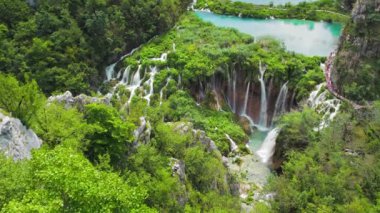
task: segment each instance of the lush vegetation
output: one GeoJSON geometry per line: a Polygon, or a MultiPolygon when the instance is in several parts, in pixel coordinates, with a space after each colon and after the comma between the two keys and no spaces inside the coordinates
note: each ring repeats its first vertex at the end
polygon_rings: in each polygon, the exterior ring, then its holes
{"type": "Polygon", "coordinates": [[[380,127],[380,105],[377,101],[372,109],[360,112],[356,112],[346,106],[330,126],[319,133],[314,130],[315,124],[312,119],[314,112],[306,109],[301,112],[297,112],[286,115],[283,119],[283,129],[278,139],[278,143],[284,143],[286,147],[282,150],[287,159],[282,168],[282,174],[272,180],[267,189],[276,193],[275,199],[271,203],[274,211],[289,212],[378,212],[380,208],[379,197],[379,186],[380,169],[379,161],[380,137],[379,133],[380,127]]]}
{"type": "MultiPolygon", "coordinates": [[[[44,98],[31,115],[29,111],[20,111],[20,117],[28,117],[28,123],[44,142],[44,147],[34,152],[32,160],[27,160],[15,162],[2,156],[0,174],[1,178],[0,207],[4,212],[25,211],[84,211],[99,212],[110,211],[143,212],[168,211],[172,212],[193,211],[219,211],[234,212],[240,209],[238,199],[232,196],[229,184],[234,179],[227,172],[221,161],[219,151],[209,149],[197,135],[192,134],[192,125],[188,124],[189,132],[182,133],[177,127],[187,123],[185,111],[193,113],[196,127],[210,128],[208,123],[219,117],[221,130],[232,128],[236,133],[235,137],[246,138],[240,127],[232,122],[231,115],[222,113],[219,115],[201,111],[196,105],[192,98],[182,91],[178,91],[163,107],[147,107],[144,101],[136,100],[130,110],[131,116],[119,112],[115,107],[99,104],[90,104],[80,111],[76,108],[65,109],[61,104],[47,103],[44,98]],[[149,141],[141,141],[141,145],[133,144],[136,138],[133,133],[139,123],[135,122],[139,116],[146,116],[152,127],[149,141]],[[185,165],[187,170],[177,171],[172,168],[176,162],[185,165]],[[174,122],[163,122],[164,119],[172,118],[174,122]],[[208,120],[202,120],[199,116],[209,116],[208,120]]],[[[24,94],[23,89],[29,87],[29,83],[24,85],[17,82],[14,78],[0,74],[2,83],[13,82],[15,98],[24,94]]],[[[0,101],[13,105],[19,103],[18,99],[9,99],[5,90],[1,90],[0,101]]],[[[44,96],[34,83],[30,84],[37,87],[35,90],[29,90],[28,97],[33,100],[44,96]]],[[[30,102],[22,102],[22,106],[30,102]]]]}
{"type": "Polygon", "coordinates": [[[77,1],[61,1],[39,0],[34,7],[28,6],[26,0],[2,0],[0,4],[0,71],[12,74],[22,81],[36,80],[45,93],[62,92],[69,90],[75,94],[84,92],[88,93],[102,82],[105,66],[115,59],[119,55],[145,42],[154,36],[163,33],[173,26],[181,14],[185,11],[191,0],[165,0],[161,1],[151,0],[147,1],[127,0],[119,1],[103,0],[77,1]]]}
{"type": "Polygon", "coordinates": [[[233,15],[242,17],[261,18],[268,18],[272,17],[279,18],[305,19],[309,20],[335,22],[342,22],[344,23],[348,21],[349,17],[350,16],[346,15],[349,10],[342,9],[343,2],[336,0],[322,0],[311,2],[302,2],[296,5],[289,4],[273,6],[272,4],[268,5],[256,5],[249,3],[227,0],[198,0],[195,8],[202,9],[209,9],[213,12],[219,14],[233,15]]]}
{"type": "MultiPolygon", "coordinates": [[[[40,0],[32,8],[22,0],[0,0],[0,112],[18,118],[36,133],[43,142],[42,148],[33,151],[31,159],[15,161],[0,153],[0,212],[241,212],[237,177],[229,173],[222,161],[222,156],[234,155],[226,134],[236,142],[242,155],[249,151],[245,147],[248,137],[225,102],[220,111],[215,110],[215,97],[210,88],[214,78],[228,84],[228,77],[233,72],[238,72],[247,81],[258,84],[259,64],[266,65],[265,79],[271,79],[274,86],[287,82],[290,92],[296,92],[295,103],[301,103],[313,88],[325,79],[319,65],[325,58],[304,56],[286,51],[282,44],[270,38],[256,39],[232,29],[222,29],[201,21],[193,14],[181,15],[190,1],[170,0],[154,1],[122,0],[60,1],[40,0]],[[135,54],[124,59],[117,69],[128,67],[135,72],[140,67],[144,82],[150,76],[145,74],[154,66],[160,70],[155,77],[152,96],[148,105],[144,96],[149,85],[145,84],[137,90],[130,103],[126,104],[132,94],[115,79],[102,84],[105,66],[119,55],[149,40],[135,54]],[[102,93],[113,92],[109,104],[80,102],[70,105],[48,101],[46,97],[53,93],[70,90],[74,93],[93,93],[100,87],[102,93]],[[151,60],[167,52],[167,60],[151,60]],[[199,97],[199,88],[206,88],[203,100],[199,97]],[[163,98],[158,93],[162,89],[163,98]]],[[[374,101],[372,107],[358,111],[345,104],[333,122],[326,129],[316,130],[320,120],[319,114],[308,108],[301,108],[282,116],[278,123],[282,129],[278,137],[275,157],[279,168],[265,189],[274,195],[267,206],[265,202],[255,203],[255,212],[380,212],[380,102],[374,101]]],[[[264,18],[271,16],[279,18],[304,18],[316,20],[345,21],[347,17],[337,13],[352,7],[352,1],[319,1],[292,6],[260,6],[225,0],[198,0],[197,8],[209,8],[218,13],[264,18]]],[[[346,95],[371,100],[378,100],[376,77],[378,56],[365,57],[357,83],[370,82],[369,86],[357,88],[355,84],[342,84],[346,95]]],[[[346,31],[356,33],[376,44],[378,40],[378,13],[370,12],[365,20],[363,29],[358,21],[350,23],[346,31]]],[[[342,81],[350,78],[353,70],[341,71],[342,81]]],[[[343,50],[354,48],[343,41],[343,50]]]]}
{"type": "Polygon", "coordinates": [[[374,1],[365,1],[353,11],[353,20],[348,24],[343,33],[343,38],[336,57],[333,70],[333,75],[336,86],[340,93],[352,100],[363,102],[378,100],[380,97],[380,82],[377,80],[380,76],[380,61],[379,57],[380,51],[380,41],[379,37],[380,29],[380,16],[378,10],[374,1]],[[361,10],[358,8],[366,8],[365,10],[361,10]]]}
{"type": "MultiPolygon", "coordinates": [[[[297,99],[300,100],[308,95],[308,92],[324,79],[323,74],[320,68],[320,63],[326,59],[322,57],[309,57],[286,51],[283,45],[277,41],[269,37],[256,40],[250,36],[238,32],[237,30],[217,28],[211,24],[203,22],[194,15],[188,15],[179,22],[178,27],[170,31],[164,35],[151,41],[130,57],[124,60],[125,66],[132,66],[131,70],[136,70],[139,63],[143,66],[142,70],[154,64],[163,70],[157,74],[154,87],[156,92],[166,84],[166,78],[171,77],[172,84],[171,89],[176,90],[174,82],[178,82],[179,76],[181,79],[181,86],[194,95],[194,90],[202,85],[209,85],[215,75],[220,75],[223,81],[227,81],[227,74],[235,71],[242,72],[246,75],[245,80],[258,83],[259,69],[260,62],[266,66],[267,70],[265,76],[266,79],[273,78],[275,82],[280,84],[287,81],[290,89],[297,91],[297,99]],[[163,62],[152,61],[151,58],[160,57],[162,53],[168,53],[168,60],[163,62]],[[173,51],[173,44],[175,44],[175,51],[173,51]]],[[[168,88],[168,94],[174,93],[168,88]]]]}

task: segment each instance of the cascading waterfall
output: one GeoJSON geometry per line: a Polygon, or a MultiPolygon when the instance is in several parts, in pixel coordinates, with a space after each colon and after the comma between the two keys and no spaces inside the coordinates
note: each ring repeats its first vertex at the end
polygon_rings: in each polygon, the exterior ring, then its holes
{"type": "Polygon", "coordinates": [[[107,66],[105,71],[106,73],[106,81],[110,81],[113,77],[114,71],[114,69],[118,62],[112,64],[108,66],[107,66]]]}
{"type": "Polygon", "coordinates": [[[247,108],[249,96],[250,82],[248,82],[248,83],[245,95],[244,103],[244,107],[242,111],[241,115],[247,115],[247,108]]]}
{"type": "Polygon", "coordinates": [[[273,126],[273,122],[283,113],[285,112],[286,103],[286,99],[288,91],[288,87],[287,86],[288,82],[286,82],[281,88],[281,89],[277,98],[275,106],[275,110],[272,119],[271,126],[273,126]]]}
{"type": "Polygon", "coordinates": [[[147,93],[148,94],[144,97],[147,101],[148,103],[148,107],[150,104],[150,99],[154,92],[154,80],[155,76],[157,73],[157,68],[155,65],[154,67],[150,67],[150,77],[148,81],[149,87],[149,91],[145,93],[147,93]]]}
{"type": "Polygon", "coordinates": [[[119,60],[112,64],[106,67],[105,71],[106,73],[106,81],[108,81],[112,80],[114,76],[115,70],[116,65],[125,58],[131,55],[141,47],[140,45],[139,47],[135,48],[130,52],[122,56],[119,60]]]}
{"type": "Polygon", "coordinates": [[[131,70],[131,66],[127,66],[127,67],[124,72],[121,80],[121,83],[126,84],[128,84],[129,80],[130,70],[131,70]]]}
{"type": "MultiPolygon", "coordinates": [[[[149,67],[149,75],[149,79],[144,82],[144,78],[141,77],[141,71],[143,65],[139,64],[137,70],[131,74],[132,68],[130,65],[126,67],[123,73],[120,71],[117,75],[117,79],[120,79],[120,82],[115,86],[110,94],[112,96],[118,86],[125,86],[126,89],[130,91],[130,96],[128,100],[125,104],[125,107],[129,106],[132,100],[136,93],[136,90],[141,89],[144,93],[143,98],[147,100],[149,106],[151,101],[151,97],[154,93],[154,80],[155,76],[159,71],[158,66],[149,67]],[[144,89],[144,87],[149,87],[149,89],[144,89]]],[[[134,53],[134,52],[140,48],[136,48],[129,53],[125,55],[117,62],[108,66],[106,69],[107,81],[113,79],[114,69],[117,63],[126,57],[134,53]]],[[[156,61],[160,61],[165,62],[167,59],[168,53],[164,53],[158,58],[152,58],[149,60],[156,61]]],[[[175,48],[175,44],[173,44],[173,48],[175,48]]]]}
{"type": "Polygon", "coordinates": [[[259,67],[260,75],[259,79],[261,87],[261,100],[260,111],[260,115],[259,126],[264,127],[264,128],[267,127],[267,103],[266,90],[265,85],[264,76],[266,69],[265,67],[263,68],[260,60],[259,67]]]}
{"type": "Polygon", "coordinates": [[[279,134],[280,130],[279,128],[275,128],[271,130],[266,137],[259,150],[256,152],[257,154],[260,158],[262,162],[266,164],[270,164],[271,162],[271,160],[275,150],[276,140],[279,134]]]}
{"type": "Polygon", "coordinates": [[[322,87],[326,87],[326,83],[322,83],[318,85],[317,85],[315,90],[311,92],[309,97],[306,103],[318,113],[322,115],[322,119],[318,127],[313,130],[318,131],[328,126],[330,122],[334,119],[338,112],[341,105],[341,101],[340,100],[335,98],[329,99],[328,98],[328,91],[326,90],[322,91],[322,87]]]}
{"type": "Polygon", "coordinates": [[[129,89],[131,93],[130,94],[129,100],[128,101],[128,105],[130,104],[132,99],[135,94],[136,89],[138,89],[140,87],[142,79],[141,80],[140,74],[141,66],[140,64],[137,70],[134,74],[131,82],[130,85],[127,85],[127,89],[129,89]]]}
{"type": "Polygon", "coordinates": [[[162,57],[157,58],[153,58],[150,60],[157,61],[166,61],[167,59],[167,55],[169,54],[165,53],[164,53],[160,56],[162,57]]]}
{"type": "Polygon", "coordinates": [[[189,7],[188,6],[188,10],[195,10],[194,6],[196,5],[197,1],[198,0],[193,0],[189,7]]]}
{"type": "Polygon", "coordinates": [[[317,85],[315,90],[313,90],[310,94],[308,99],[307,102],[310,107],[314,108],[318,103],[317,97],[321,90],[324,85],[324,83],[317,85]]]}
{"type": "Polygon", "coordinates": [[[162,105],[163,101],[164,89],[166,89],[171,79],[170,76],[169,76],[166,81],[166,83],[164,87],[162,87],[162,89],[160,91],[160,107],[162,105]]]}
{"type": "Polygon", "coordinates": [[[229,140],[231,149],[231,152],[236,152],[238,149],[238,147],[231,137],[227,134],[225,134],[226,138],[229,140]]]}
{"type": "Polygon", "coordinates": [[[233,112],[236,113],[236,83],[237,77],[236,72],[234,67],[233,72],[233,112]]]}

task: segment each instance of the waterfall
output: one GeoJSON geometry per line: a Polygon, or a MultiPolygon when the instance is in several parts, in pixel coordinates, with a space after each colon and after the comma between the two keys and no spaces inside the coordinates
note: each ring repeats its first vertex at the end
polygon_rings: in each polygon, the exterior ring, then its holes
{"type": "Polygon", "coordinates": [[[157,72],[157,68],[155,65],[154,67],[150,67],[150,77],[148,81],[149,87],[148,95],[147,93],[145,97],[143,97],[147,100],[148,104],[149,107],[150,103],[150,99],[154,92],[154,79],[157,72]]]}
{"type": "Polygon", "coordinates": [[[196,5],[197,1],[198,0],[193,0],[189,7],[188,6],[188,10],[195,10],[194,6],[196,5]]]}
{"type": "Polygon", "coordinates": [[[273,126],[273,123],[278,116],[285,112],[286,100],[287,95],[288,91],[287,82],[281,87],[281,89],[277,98],[275,106],[275,110],[272,119],[271,126],[273,126]]]}
{"type": "Polygon", "coordinates": [[[263,127],[266,127],[267,125],[267,103],[266,90],[265,85],[264,76],[266,69],[265,67],[263,68],[260,61],[259,67],[260,75],[259,79],[261,87],[261,99],[260,114],[260,118],[259,125],[263,127]]]}
{"type": "Polygon", "coordinates": [[[205,90],[203,84],[201,80],[199,80],[199,91],[197,103],[198,104],[200,105],[201,101],[205,98],[205,94],[204,92],[205,90]]]}
{"type": "Polygon", "coordinates": [[[274,128],[269,132],[259,150],[256,152],[259,157],[260,157],[262,162],[268,164],[272,163],[271,162],[271,160],[275,150],[276,140],[280,131],[280,129],[278,128],[274,128]]]}
{"type": "Polygon", "coordinates": [[[106,81],[110,81],[113,77],[114,73],[114,69],[117,63],[117,62],[112,64],[108,66],[107,66],[105,71],[106,73],[106,81]]]}
{"type": "Polygon", "coordinates": [[[231,152],[236,152],[238,150],[238,146],[236,144],[228,134],[225,134],[226,137],[229,141],[230,142],[231,152]]]}
{"type": "Polygon", "coordinates": [[[111,81],[109,80],[113,79],[114,74],[115,70],[114,70],[117,64],[125,58],[131,55],[140,48],[140,46],[136,48],[135,48],[130,52],[122,56],[119,60],[112,64],[106,67],[105,71],[106,73],[106,81],[111,81]]]}
{"type": "Polygon", "coordinates": [[[249,96],[250,82],[248,82],[248,83],[245,95],[244,106],[243,110],[241,114],[242,115],[247,115],[247,108],[249,96]]]}
{"type": "Polygon", "coordinates": [[[163,94],[164,94],[163,90],[166,89],[171,79],[170,76],[169,76],[166,81],[166,83],[164,87],[162,87],[162,89],[160,91],[160,107],[162,105],[163,101],[163,94]]]}
{"type": "Polygon", "coordinates": [[[317,97],[325,83],[320,83],[322,84],[317,85],[315,90],[314,90],[311,92],[307,101],[307,104],[312,108],[314,108],[318,103],[317,97]]]}
{"type": "Polygon", "coordinates": [[[236,113],[236,77],[237,79],[235,68],[233,70],[233,112],[236,113]]]}
{"type": "Polygon", "coordinates": [[[315,90],[311,92],[309,97],[306,103],[318,113],[322,115],[322,119],[318,127],[313,130],[318,131],[328,126],[330,122],[334,119],[337,114],[339,110],[341,105],[341,101],[340,100],[335,98],[329,99],[328,98],[328,92],[329,91],[325,90],[321,92],[323,87],[326,87],[326,83],[322,83],[322,84],[317,85],[315,90]]]}
{"type": "Polygon", "coordinates": [[[132,99],[135,94],[135,90],[140,87],[141,81],[142,81],[140,75],[141,66],[140,64],[137,70],[134,74],[131,82],[127,87],[130,91],[131,92],[130,95],[128,102],[128,106],[129,105],[132,99]]]}
{"type": "Polygon", "coordinates": [[[153,58],[150,60],[157,61],[162,61],[163,62],[167,60],[167,55],[169,54],[166,53],[164,53],[160,56],[162,57],[157,58],[153,58]]]}
{"type": "Polygon", "coordinates": [[[122,77],[121,82],[124,84],[128,84],[129,80],[129,78],[131,66],[127,66],[127,67],[124,72],[122,77]]]}

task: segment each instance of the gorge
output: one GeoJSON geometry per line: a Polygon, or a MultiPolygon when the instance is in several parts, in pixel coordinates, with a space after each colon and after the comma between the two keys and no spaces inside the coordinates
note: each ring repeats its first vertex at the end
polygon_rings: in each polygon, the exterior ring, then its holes
{"type": "Polygon", "coordinates": [[[268,1],[200,0],[92,1],[4,0],[0,5],[0,149],[0,212],[297,212],[375,212],[379,209],[380,171],[380,107],[377,91],[378,40],[380,1],[373,0],[315,0],[306,2],[268,1]],[[347,12],[353,7],[351,18],[347,12]]]}

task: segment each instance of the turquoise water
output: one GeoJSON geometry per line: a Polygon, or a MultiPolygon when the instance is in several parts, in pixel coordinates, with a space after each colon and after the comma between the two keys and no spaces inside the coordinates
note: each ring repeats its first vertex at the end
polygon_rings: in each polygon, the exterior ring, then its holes
{"type": "Polygon", "coordinates": [[[275,5],[285,5],[287,3],[292,3],[290,4],[295,5],[302,2],[311,2],[315,0],[233,0],[231,1],[241,2],[250,3],[260,5],[268,5],[272,2],[275,5]]]}
{"type": "Polygon", "coordinates": [[[262,131],[256,130],[253,132],[254,133],[250,135],[249,146],[250,147],[252,151],[256,152],[261,147],[262,143],[265,139],[268,134],[268,131],[262,131]]]}
{"type": "Polygon", "coordinates": [[[244,33],[251,35],[256,38],[267,36],[273,37],[283,42],[287,50],[310,56],[327,56],[337,47],[339,38],[342,30],[342,25],[338,23],[330,23],[291,19],[264,19],[242,18],[234,16],[219,15],[207,12],[197,11],[196,15],[205,21],[210,22],[220,27],[225,27],[234,28],[244,33]]]}

